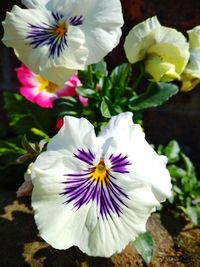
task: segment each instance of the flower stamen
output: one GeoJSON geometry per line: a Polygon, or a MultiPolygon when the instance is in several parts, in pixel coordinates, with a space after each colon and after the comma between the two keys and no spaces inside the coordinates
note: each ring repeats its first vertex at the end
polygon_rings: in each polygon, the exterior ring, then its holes
{"type": "Polygon", "coordinates": [[[64,22],[56,26],[55,30],[54,28],[55,34],[56,35],[61,38],[64,37],[68,30],[68,25],[67,27],[66,22],[65,24],[64,22]]]}
{"type": "Polygon", "coordinates": [[[99,183],[103,183],[101,184],[105,185],[109,178],[108,174],[108,170],[106,168],[103,158],[101,158],[97,166],[95,167],[94,168],[91,174],[91,180],[96,182],[99,183]]]}

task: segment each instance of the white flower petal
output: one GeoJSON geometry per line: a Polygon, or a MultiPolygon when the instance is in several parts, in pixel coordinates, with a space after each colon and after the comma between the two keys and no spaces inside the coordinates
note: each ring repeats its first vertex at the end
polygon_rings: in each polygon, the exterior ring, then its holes
{"type": "Polygon", "coordinates": [[[40,5],[41,7],[45,6],[45,4],[50,0],[22,0],[21,2],[28,8],[35,8],[37,9],[40,5]]]}
{"type": "Polygon", "coordinates": [[[87,120],[74,118],[66,116],[64,125],[56,136],[51,139],[46,152],[41,153],[33,165],[31,174],[33,185],[32,203],[35,213],[35,220],[41,235],[52,246],[59,249],[66,249],[74,245],[78,246],[81,250],[89,255],[108,257],[121,250],[140,233],[145,232],[147,219],[158,204],[166,198],[170,186],[168,182],[169,175],[166,169],[166,158],[157,155],[155,151],[146,143],[141,127],[133,124],[131,113],[124,113],[111,119],[106,130],[102,132],[102,139],[107,144],[107,151],[102,151],[98,146],[98,139],[95,135],[93,127],[87,120]]]}
{"type": "Polygon", "coordinates": [[[85,18],[85,23],[86,27],[81,28],[85,35],[86,40],[86,44],[88,48],[89,52],[87,62],[88,65],[93,63],[97,63],[115,47],[119,42],[121,35],[121,28],[123,24],[123,20],[121,6],[120,1],[116,0],[103,1],[93,0],[94,1],[88,0],[79,0],[76,7],[74,13],[82,13],[85,18]]]}
{"type": "Polygon", "coordinates": [[[133,114],[130,112],[125,112],[118,115],[112,117],[106,126],[102,128],[100,133],[99,136],[100,137],[104,138],[102,139],[107,139],[111,137],[115,134],[119,132],[122,132],[128,128],[133,124],[132,118],[133,114]]]}
{"type": "Polygon", "coordinates": [[[79,119],[69,116],[65,116],[64,119],[64,124],[56,136],[53,137],[48,144],[48,150],[53,150],[66,149],[66,150],[74,153],[74,152],[77,148],[81,149],[88,148],[96,150],[96,138],[93,125],[87,120],[83,118],[79,119]]]}
{"type": "Polygon", "coordinates": [[[8,47],[13,47],[16,54],[20,60],[34,72],[55,83],[64,84],[68,78],[69,73],[74,73],[74,70],[83,69],[88,65],[100,61],[106,55],[118,44],[121,33],[121,28],[123,21],[121,9],[121,5],[119,0],[102,1],[81,0],[66,1],[60,0],[44,0],[40,2],[37,0],[24,0],[23,3],[30,9],[22,9],[16,6],[8,13],[4,22],[4,29],[5,33],[3,41],[8,47]]]}
{"type": "Polygon", "coordinates": [[[129,172],[134,179],[138,180],[143,181],[151,186],[154,193],[158,201],[163,201],[171,195],[171,179],[168,171],[166,168],[167,158],[163,156],[158,155],[145,139],[144,133],[140,125],[132,124],[131,113],[123,113],[119,115],[112,118],[108,124],[107,128],[104,129],[101,137],[104,141],[100,140],[103,145],[103,152],[107,158],[112,154],[116,155],[120,153],[128,156],[132,164],[128,168],[129,172]]]}
{"type": "Polygon", "coordinates": [[[67,171],[65,169],[75,168],[76,172],[78,168],[70,158],[58,152],[51,152],[45,152],[39,156],[33,166],[33,180],[34,188],[32,196],[32,203],[35,213],[35,220],[40,232],[41,237],[54,247],[58,249],[66,249],[74,245],[78,246],[81,250],[89,255],[96,256],[101,256],[108,257],[117,252],[119,252],[140,233],[145,231],[146,222],[153,209],[158,203],[153,194],[149,186],[135,181],[126,181],[125,176],[119,177],[118,185],[124,185],[129,198],[126,202],[127,207],[124,206],[123,213],[120,217],[116,214],[112,214],[106,218],[98,217],[97,210],[97,206],[95,202],[91,202],[76,209],[70,203],[66,204],[64,197],[59,195],[64,189],[64,176],[60,174],[67,171]]]}

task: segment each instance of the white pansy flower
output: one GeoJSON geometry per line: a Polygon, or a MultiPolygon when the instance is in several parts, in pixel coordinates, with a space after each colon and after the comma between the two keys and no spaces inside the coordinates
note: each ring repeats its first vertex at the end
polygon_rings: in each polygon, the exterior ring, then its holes
{"type": "Polygon", "coordinates": [[[161,25],[156,17],[152,17],[144,21],[133,27],[126,38],[124,46],[126,55],[130,63],[135,63],[139,61],[144,61],[145,70],[150,76],[150,80],[157,82],[164,81],[162,82],[167,82],[171,81],[175,79],[180,79],[180,75],[183,71],[188,61],[189,57],[189,46],[184,36],[179,32],[172,28],[166,27],[161,25]]]}
{"type": "Polygon", "coordinates": [[[200,83],[200,26],[197,26],[192,29],[188,31],[187,32],[189,37],[190,53],[190,58],[188,63],[184,71],[181,76],[182,84],[181,91],[189,91],[193,89],[196,85],[200,83]]]}
{"type": "Polygon", "coordinates": [[[114,48],[118,44],[121,34],[121,27],[123,23],[120,0],[101,1],[95,0],[40,0],[24,0],[23,2],[29,9],[22,9],[15,5],[11,12],[7,12],[6,20],[3,23],[5,33],[3,40],[4,44],[9,47],[13,47],[16,54],[21,61],[35,73],[57,84],[63,84],[77,69],[84,69],[87,65],[98,62],[114,48]]]}
{"type": "Polygon", "coordinates": [[[51,139],[47,147],[47,151],[42,153],[37,159],[32,168],[32,179],[33,185],[32,204],[35,214],[35,220],[41,236],[44,240],[57,249],[66,249],[74,245],[89,255],[108,257],[121,250],[139,234],[145,231],[147,219],[156,206],[170,196],[171,185],[169,173],[166,168],[166,157],[158,155],[146,141],[141,126],[132,123],[132,113],[127,112],[113,117],[97,138],[90,122],[83,118],[79,119],[68,116],[64,117],[64,124],[56,136],[51,139]]]}

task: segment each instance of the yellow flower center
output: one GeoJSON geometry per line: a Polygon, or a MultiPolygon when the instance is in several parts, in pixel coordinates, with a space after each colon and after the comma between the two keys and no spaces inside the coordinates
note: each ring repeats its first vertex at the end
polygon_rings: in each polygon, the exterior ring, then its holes
{"type": "Polygon", "coordinates": [[[67,26],[66,22],[63,22],[58,25],[57,26],[54,30],[56,35],[59,37],[63,37],[68,30],[68,24],[67,26]]]}
{"type": "Polygon", "coordinates": [[[39,87],[39,91],[44,91],[44,90],[50,93],[54,93],[58,91],[60,88],[60,86],[52,82],[47,80],[40,76],[37,76],[36,78],[40,85],[39,87]]]}
{"type": "Polygon", "coordinates": [[[105,184],[107,182],[108,178],[108,170],[107,170],[103,159],[100,159],[100,160],[97,166],[95,167],[94,168],[91,174],[91,179],[98,183],[102,183],[105,184]]]}

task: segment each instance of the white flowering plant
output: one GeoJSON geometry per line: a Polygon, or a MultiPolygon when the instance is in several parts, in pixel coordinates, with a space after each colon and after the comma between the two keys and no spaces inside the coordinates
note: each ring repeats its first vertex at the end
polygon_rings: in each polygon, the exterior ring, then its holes
{"type": "MultiPolygon", "coordinates": [[[[24,8],[14,7],[7,15],[3,23],[4,31],[3,43],[7,46],[13,48],[16,55],[23,63],[16,71],[20,84],[19,93],[4,93],[5,109],[17,134],[16,140],[1,141],[0,160],[10,166],[18,155],[18,163],[26,163],[25,181],[17,192],[17,196],[32,195],[32,204],[34,211],[36,224],[43,239],[56,249],[66,249],[74,245],[89,255],[107,257],[119,252],[130,242],[134,240],[137,248],[138,238],[142,233],[142,238],[150,238],[145,235],[147,219],[160,203],[173,197],[172,192],[178,193],[172,187],[170,175],[181,168],[167,169],[167,162],[169,158],[169,149],[159,148],[158,154],[146,141],[142,127],[143,110],[160,106],[180,91],[190,91],[200,82],[200,72],[199,49],[200,31],[198,26],[188,32],[189,41],[183,34],[172,28],[162,26],[156,17],[150,18],[133,27],[125,39],[124,48],[128,61],[110,70],[104,58],[119,43],[123,21],[120,0],[99,1],[95,0],[23,0],[24,8]],[[22,148],[18,140],[25,135],[22,148]]],[[[143,254],[148,264],[150,258],[143,254]]],[[[174,145],[170,151],[174,154],[174,145]]],[[[194,184],[199,184],[194,178],[194,184]]]]}

